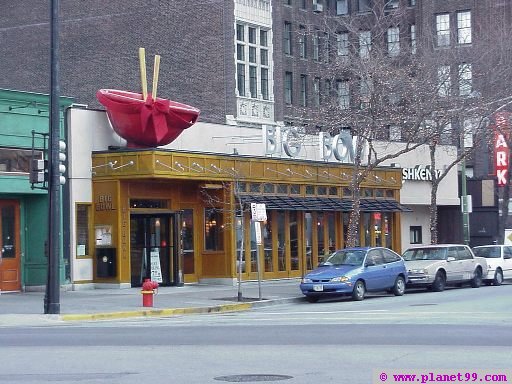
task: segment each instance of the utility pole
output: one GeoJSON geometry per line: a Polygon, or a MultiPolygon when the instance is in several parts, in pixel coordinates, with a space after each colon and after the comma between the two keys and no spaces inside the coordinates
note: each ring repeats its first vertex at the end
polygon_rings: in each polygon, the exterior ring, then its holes
{"type": "MultiPolygon", "coordinates": [[[[463,156],[461,164],[461,204],[462,212],[463,240],[464,244],[469,245],[470,241],[469,212],[468,202],[466,172],[466,165],[465,156],[463,156]]],[[[461,150],[466,151],[464,134],[466,133],[463,128],[460,142],[461,150]]]]}
{"type": "Polygon", "coordinates": [[[61,219],[60,218],[60,145],[60,109],[59,102],[60,98],[59,79],[59,0],[51,0],[51,9],[50,13],[51,27],[51,54],[50,61],[51,74],[50,109],[49,164],[49,215],[48,258],[48,273],[44,306],[44,310],[45,314],[60,314],[60,279],[59,274],[61,219]]]}

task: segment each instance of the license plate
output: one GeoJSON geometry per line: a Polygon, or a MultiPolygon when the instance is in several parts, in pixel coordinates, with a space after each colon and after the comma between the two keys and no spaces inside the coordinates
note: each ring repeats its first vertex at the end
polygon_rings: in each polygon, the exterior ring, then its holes
{"type": "Polygon", "coordinates": [[[313,290],[318,292],[319,291],[323,291],[323,285],[319,284],[315,284],[317,285],[313,285],[313,290]]]}

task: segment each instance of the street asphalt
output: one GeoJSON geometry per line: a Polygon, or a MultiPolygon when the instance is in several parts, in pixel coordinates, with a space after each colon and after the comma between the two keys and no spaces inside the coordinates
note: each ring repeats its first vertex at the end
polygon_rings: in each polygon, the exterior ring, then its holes
{"type": "Polygon", "coordinates": [[[166,317],[189,314],[214,313],[249,310],[256,307],[303,300],[298,279],[286,279],[260,282],[243,282],[240,289],[236,286],[196,284],[186,284],[180,287],[159,287],[153,298],[153,306],[144,306],[141,288],[117,289],[97,289],[72,291],[63,289],[59,293],[60,314],[44,314],[44,292],[0,292],[0,326],[35,325],[55,324],[57,322],[90,321],[142,317],[166,317]]]}

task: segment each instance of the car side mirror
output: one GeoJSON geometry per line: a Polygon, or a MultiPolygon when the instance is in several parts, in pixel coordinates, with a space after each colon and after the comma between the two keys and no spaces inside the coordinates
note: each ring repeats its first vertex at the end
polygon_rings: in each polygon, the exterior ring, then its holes
{"type": "Polygon", "coordinates": [[[457,258],[453,257],[449,256],[451,257],[447,257],[447,261],[450,262],[457,260],[455,259],[457,258]]]}

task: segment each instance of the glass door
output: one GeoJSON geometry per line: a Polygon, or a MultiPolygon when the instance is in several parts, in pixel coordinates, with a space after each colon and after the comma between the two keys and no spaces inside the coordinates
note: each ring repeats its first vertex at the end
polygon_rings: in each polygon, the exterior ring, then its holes
{"type": "Polygon", "coordinates": [[[178,225],[175,214],[132,214],[130,220],[130,244],[131,286],[141,286],[143,281],[147,278],[157,282],[162,286],[176,285],[182,282],[183,274],[182,267],[178,268],[181,251],[180,246],[174,246],[180,241],[176,241],[176,235],[181,232],[175,227],[178,225]]]}

